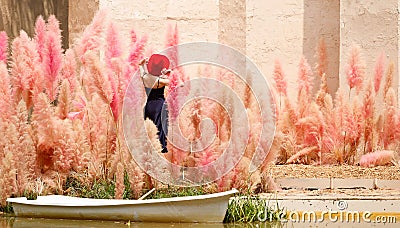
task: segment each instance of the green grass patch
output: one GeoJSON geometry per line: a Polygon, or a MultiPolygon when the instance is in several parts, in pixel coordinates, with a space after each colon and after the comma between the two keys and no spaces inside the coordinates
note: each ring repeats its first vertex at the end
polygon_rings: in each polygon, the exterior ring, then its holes
{"type": "Polygon", "coordinates": [[[13,208],[11,205],[12,204],[6,204],[6,206],[2,207],[4,206],[0,207],[0,212],[7,214],[12,214],[14,213],[13,208]]]}
{"type": "Polygon", "coordinates": [[[115,194],[115,182],[111,180],[104,180],[102,179],[98,180],[94,180],[94,182],[90,184],[84,183],[83,183],[76,178],[72,177],[68,177],[65,186],[64,184],[64,189],[66,189],[66,195],[70,196],[79,197],[89,198],[102,199],[113,199],[115,194]]]}
{"type": "Polygon", "coordinates": [[[275,205],[268,199],[259,197],[259,196],[244,195],[232,198],[229,202],[227,212],[224,219],[224,223],[244,223],[265,222],[269,222],[280,221],[283,217],[283,210],[279,208],[277,204],[275,205]]]}
{"type": "Polygon", "coordinates": [[[208,194],[208,192],[202,187],[201,186],[197,187],[183,187],[167,186],[169,187],[157,189],[152,193],[148,196],[147,195],[146,199],[153,199],[168,198],[175,197],[192,196],[208,194]]]}

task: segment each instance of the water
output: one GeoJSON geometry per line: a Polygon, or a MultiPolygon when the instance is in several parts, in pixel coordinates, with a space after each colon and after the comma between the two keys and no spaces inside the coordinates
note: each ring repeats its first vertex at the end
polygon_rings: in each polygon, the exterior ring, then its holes
{"type": "Polygon", "coordinates": [[[212,223],[139,223],[137,222],[128,224],[127,222],[117,221],[105,221],[83,220],[50,219],[32,218],[0,217],[0,228],[29,227],[40,227],[47,228],[45,227],[59,228],[63,227],[68,228],[86,227],[99,228],[115,228],[125,228],[129,227],[134,228],[175,228],[254,228],[263,228],[284,227],[278,224],[267,223],[253,224],[234,224],[212,223]]]}
{"type": "Polygon", "coordinates": [[[261,223],[235,224],[211,223],[130,223],[119,221],[105,221],[83,220],[48,219],[34,218],[22,218],[0,216],[0,228],[29,227],[33,227],[72,228],[80,227],[105,228],[114,227],[118,228],[121,227],[125,228],[129,227],[136,228],[162,228],[166,227],[169,228],[282,228],[315,227],[352,227],[356,228],[375,227],[399,227],[399,224],[385,224],[363,223],[330,223],[326,222],[318,223],[267,223],[269,222],[261,223]]]}

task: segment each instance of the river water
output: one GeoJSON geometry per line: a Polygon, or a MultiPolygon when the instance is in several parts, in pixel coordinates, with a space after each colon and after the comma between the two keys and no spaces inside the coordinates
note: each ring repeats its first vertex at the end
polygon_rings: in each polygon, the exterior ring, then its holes
{"type": "Polygon", "coordinates": [[[129,227],[136,228],[180,228],[248,228],[246,227],[253,228],[262,228],[285,227],[278,224],[263,223],[255,224],[234,224],[212,223],[137,223],[137,222],[128,224],[127,222],[113,221],[105,221],[83,220],[50,219],[30,218],[2,217],[0,214],[0,228],[29,227],[41,227],[45,228],[50,227],[55,228],[59,228],[63,227],[68,228],[84,227],[101,228],[125,228],[129,227]]]}
{"type": "Polygon", "coordinates": [[[249,223],[245,224],[241,223],[237,224],[209,223],[135,223],[129,223],[118,221],[104,221],[82,220],[49,219],[33,218],[23,218],[9,217],[0,215],[0,228],[12,228],[19,227],[28,228],[34,227],[69,228],[85,227],[100,228],[125,228],[129,227],[136,228],[206,228],[277,228],[320,227],[352,227],[356,228],[377,227],[399,227],[399,224],[387,224],[365,223],[330,223],[326,222],[318,223],[271,223],[267,222],[261,223],[249,223]]]}

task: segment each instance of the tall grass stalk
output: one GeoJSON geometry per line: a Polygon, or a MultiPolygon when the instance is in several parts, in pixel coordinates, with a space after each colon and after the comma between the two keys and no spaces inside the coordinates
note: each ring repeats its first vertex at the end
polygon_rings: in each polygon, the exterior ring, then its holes
{"type": "Polygon", "coordinates": [[[283,218],[280,216],[283,215],[282,211],[277,204],[275,208],[270,202],[270,199],[262,198],[258,196],[245,195],[232,198],[229,202],[227,212],[224,219],[224,223],[234,223],[238,222],[241,223],[264,222],[268,221],[269,222],[278,221],[283,218]]]}

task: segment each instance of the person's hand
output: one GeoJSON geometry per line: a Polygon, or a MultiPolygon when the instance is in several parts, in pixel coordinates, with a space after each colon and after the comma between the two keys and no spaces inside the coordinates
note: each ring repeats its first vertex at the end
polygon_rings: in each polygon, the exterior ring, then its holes
{"type": "Polygon", "coordinates": [[[163,68],[161,71],[162,76],[168,76],[172,71],[173,70],[169,69],[163,68]]]}
{"type": "Polygon", "coordinates": [[[148,63],[149,58],[143,58],[139,63],[139,65],[143,65],[144,63],[148,63]]]}

